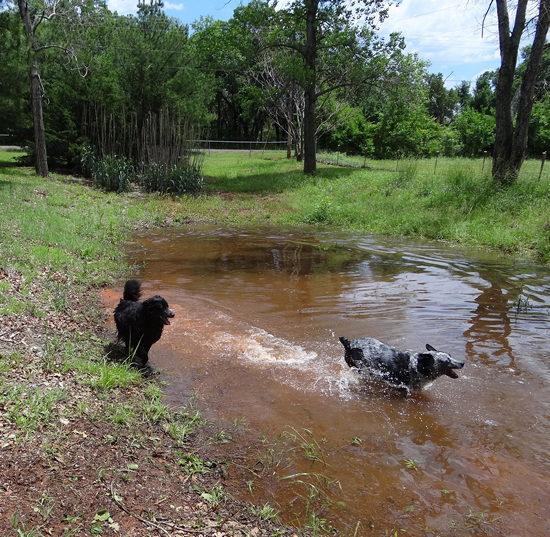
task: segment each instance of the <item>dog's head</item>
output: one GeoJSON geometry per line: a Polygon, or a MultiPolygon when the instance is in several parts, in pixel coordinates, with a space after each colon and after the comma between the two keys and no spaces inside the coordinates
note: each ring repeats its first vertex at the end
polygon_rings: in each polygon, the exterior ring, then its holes
{"type": "Polygon", "coordinates": [[[352,347],[351,343],[348,339],[344,337],[338,338],[345,348],[345,355],[344,357],[347,364],[350,368],[354,367],[360,370],[363,360],[364,362],[364,357],[362,349],[356,347],[352,347]]]}
{"type": "Polygon", "coordinates": [[[157,295],[153,297],[146,300],[143,304],[152,319],[158,319],[165,325],[170,325],[169,319],[174,317],[176,315],[169,308],[167,301],[162,297],[157,295]]]}
{"type": "Polygon", "coordinates": [[[434,379],[440,376],[445,375],[455,379],[459,377],[455,371],[455,369],[461,369],[464,365],[465,362],[453,359],[448,353],[438,351],[433,347],[427,343],[426,348],[429,352],[425,353],[419,353],[418,358],[418,363],[417,367],[419,372],[427,377],[434,379]]]}

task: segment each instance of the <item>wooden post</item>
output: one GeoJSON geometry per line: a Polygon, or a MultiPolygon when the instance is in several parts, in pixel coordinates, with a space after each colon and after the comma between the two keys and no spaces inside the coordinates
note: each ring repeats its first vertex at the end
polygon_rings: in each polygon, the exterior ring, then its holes
{"type": "Polygon", "coordinates": [[[484,151],[483,154],[482,172],[483,174],[484,170],[485,160],[487,155],[487,151],[484,151]]]}
{"type": "Polygon", "coordinates": [[[288,132],[287,139],[287,159],[290,159],[291,157],[292,141],[290,132],[288,132]]]}
{"type": "Polygon", "coordinates": [[[539,176],[538,180],[540,181],[543,171],[543,169],[547,153],[545,150],[542,154],[541,166],[539,174],[539,176]]]}
{"type": "Polygon", "coordinates": [[[439,151],[437,151],[436,154],[436,156],[434,168],[434,175],[436,174],[436,170],[438,161],[439,151]]]}

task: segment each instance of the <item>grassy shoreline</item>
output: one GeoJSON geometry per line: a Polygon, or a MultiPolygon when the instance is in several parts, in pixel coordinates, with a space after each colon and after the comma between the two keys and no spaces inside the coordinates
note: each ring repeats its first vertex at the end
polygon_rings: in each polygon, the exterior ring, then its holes
{"type": "Polygon", "coordinates": [[[244,537],[248,535],[311,535],[307,525],[298,531],[281,525],[274,510],[261,509],[235,500],[224,490],[225,460],[209,460],[208,439],[212,431],[192,405],[182,408],[169,408],[164,402],[159,378],[145,379],[129,365],[108,358],[114,336],[105,326],[104,313],[99,302],[99,289],[131,271],[122,253],[125,239],[136,230],[174,223],[179,218],[171,203],[136,193],[120,196],[100,192],[86,182],[57,174],[47,179],[36,177],[31,170],[12,166],[16,153],[0,153],[0,345],[0,475],[0,534],[20,537],[114,535],[194,534],[244,537]]]}
{"type": "MultiPolygon", "coordinates": [[[[545,169],[539,180],[540,162],[535,160],[526,161],[518,182],[509,189],[498,190],[493,187],[490,174],[490,161],[481,159],[432,159],[393,161],[366,161],[367,169],[320,165],[316,177],[304,177],[299,164],[282,158],[280,153],[262,160],[243,154],[225,154],[213,155],[205,159],[204,172],[208,176],[207,189],[211,192],[221,192],[233,205],[219,202],[219,210],[237,225],[268,223],[275,225],[304,225],[323,226],[358,232],[442,240],[519,256],[529,256],[544,262],[550,261],[550,191],[549,168],[545,169]]],[[[197,208],[197,215],[207,207],[198,199],[190,202],[187,209],[197,208]]]]}

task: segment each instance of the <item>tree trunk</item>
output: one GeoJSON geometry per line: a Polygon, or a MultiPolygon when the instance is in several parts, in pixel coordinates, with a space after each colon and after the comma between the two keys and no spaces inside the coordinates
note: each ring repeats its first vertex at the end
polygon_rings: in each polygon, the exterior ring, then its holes
{"type": "Polygon", "coordinates": [[[315,116],[317,95],[316,90],[316,67],[317,45],[316,22],[319,0],[306,0],[306,41],[305,60],[307,72],[307,80],[304,92],[305,101],[304,120],[304,174],[314,174],[316,170],[315,116]]]}
{"type": "Polygon", "coordinates": [[[45,127],[43,117],[43,104],[41,83],[38,68],[38,63],[35,57],[30,76],[31,98],[34,128],[35,150],[35,167],[37,175],[45,177],[49,174],[47,159],[47,154],[45,134],[45,127]]]}
{"type": "Polygon", "coordinates": [[[522,0],[518,2],[514,27],[511,33],[506,0],[496,0],[498,18],[501,61],[495,95],[496,99],[495,115],[496,125],[492,172],[493,182],[496,186],[509,186],[516,181],[526,155],[529,123],[534,99],[534,86],[542,55],[543,49],[550,24],[550,0],[540,0],[536,34],[521,87],[515,128],[512,106],[514,76],[521,38],[525,25],[528,0],[522,0]]]}
{"type": "Polygon", "coordinates": [[[534,40],[532,45],[526,70],[524,74],[520,90],[520,96],[518,106],[515,130],[515,141],[513,149],[512,161],[519,171],[527,153],[529,127],[534,100],[535,86],[540,67],[542,57],[550,24],[550,0],[542,0],[539,9],[539,15],[534,40]]]}
{"type": "Polygon", "coordinates": [[[43,117],[42,96],[42,91],[38,67],[38,62],[36,57],[37,51],[35,48],[35,34],[36,28],[33,24],[29,10],[29,6],[27,0],[18,0],[18,5],[25,32],[29,37],[31,41],[31,47],[34,55],[34,59],[30,74],[30,81],[31,101],[34,127],[35,149],[35,168],[37,174],[46,177],[48,173],[47,157],[45,135],[45,129],[43,117]]]}

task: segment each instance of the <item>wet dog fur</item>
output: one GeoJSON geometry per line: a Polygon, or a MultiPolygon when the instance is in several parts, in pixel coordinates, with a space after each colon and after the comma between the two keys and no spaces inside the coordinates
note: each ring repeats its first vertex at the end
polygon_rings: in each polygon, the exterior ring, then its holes
{"type": "Polygon", "coordinates": [[[388,383],[399,388],[403,388],[411,392],[417,392],[421,390],[427,385],[443,375],[453,378],[459,378],[455,371],[464,367],[464,362],[454,359],[447,353],[438,351],[430,345],[426,345],[427,352],[414,353],[407,351],[400,351],[373,338],[367,337],[349,340],[344,337],[339,337],[345,349],[345,360],[349,367],[366,370],[378,376],[388,383]]]}
{"type": "Polygon", "coordinates": [[[118,334],[118,339],[124,342],[128,356],[132,356],[134,364],[141,368],[145,367],[148,361],[148,354],[151,346],[159,340],[165,326],[170,324],[169,319],[174,317],[174,313],[169,308],[167,301],[160,296],[154,296],[140,303],[141,293],[141,283],[137,280],[128,280],[125,284],[122,298],[114,311],[114,318],[118,334]]]}

